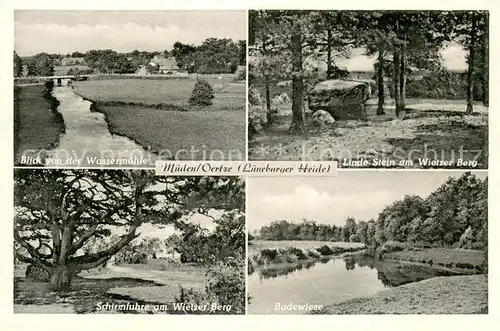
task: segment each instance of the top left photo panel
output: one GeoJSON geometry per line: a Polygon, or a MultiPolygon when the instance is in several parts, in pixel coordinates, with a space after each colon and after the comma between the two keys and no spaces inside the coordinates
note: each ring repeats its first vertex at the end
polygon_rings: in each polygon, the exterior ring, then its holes
{"type": "Polygon", "coordinates": [[[247,12],[242,11],[79,11],[15,10],[14,15],[14,166],[61,167],[96,167],[131,168],[154,167],[156,160],[216,160],[239,161],[246,159],[246,94],[247,12]]]}

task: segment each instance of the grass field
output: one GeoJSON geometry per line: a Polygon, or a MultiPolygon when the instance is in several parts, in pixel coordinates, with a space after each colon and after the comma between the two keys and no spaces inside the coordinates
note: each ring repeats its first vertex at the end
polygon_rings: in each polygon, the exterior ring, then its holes
{"type": "MultiPolygon", "coordinates": [[[[173,78],[169,79],[158,80],[140,79],[128,79],[92,80],[73,83],[76,92],[81,95],[90,100],[104,103],[109,102],[122,102],[141,103],[147,105],[165,104],[178,106],[189,107],[187,103],[197,79],[187,78],[173,78]]],[[[232,84],[232,78],[227,76],[220,79],[213,77],[204,78],[213,86],[215,93],[215,97],[212,105],[203,109],[206,111],[217,111],[224,110],[233,111],[237,110],[241,111],[245,111],[246,107],[245,100],[245,84],[232,84]]]]}
{"type": "Polygon", "coordinates": [[[128,137],[148,150],[159,155],[161,159],[192,160],[245,160],[245,133],[246,129],[245,102],[245,85],[233,85],[229,76],[222,79],[213,78],[207,79],[217,88],[213,105],[198,109],[189,109],[187,102],[196,80],[183,78],[159,80],[133,79],[115,80],[93,80],[75,83],[74,91],[88,100],[96,101],[94,109],[105,114],[111,133],[128,137]],[[184,112],[159,109],[155,105],[182,107],[190,110],[184,112]],[[113,102],[128,103],[132,104],[113,104],[113,102]]]}
{"type": "Polygon", "coordinates": [[[468,275],[465,276],[437,277],[401,286],[381,292],[372,297],[359,298],[332,305],[325,306],[318,314],[488,314],[488,282],[486,277],[482,275],[468,275]]]}
{"type": "MultiPolygon", "coordinates": [[[[21,164],[21,157],[27,150],[39,151],[52,149],[57,144],[60,134],[64,132],[65,126],[60,113],[50,111],[48,102],[42,96],[42,92],[43,86],[25,86],[21,87],[15,87],[14,94],[14,161],[17,165],[21,164]]],[[[36,153],[29,153],[31,155],[36,153]]]]}
{"type": "Polygon", "coordinates": [[[404,120],[396,119],[393,102],[387,99],[386,115],[376,115],[376,107],[377,99],[370,99],[367,104],[368,121],[355,120],[339,121],[325,128],[315,128],[307,119],[307,135],[289,134],[288,130],[291,122],[291,105],[278,105],[280,115],[272,127],[257,134],[249,143],[249,158],[253,160],[320,160],[365,159],[371,162],[375,159],[393,160],[397,162],[410,159],[414,163],[403,167],[422,167],[417,160],[424,157],[455,161],[459,158],[466,160],[472,160],[477,157],[477,168],[488,168],[488,109],[479,103],[475,103],[475,114],[465,115],[465,100],[407,99],[407,113],[404,120]]]}
{"type": "Polygon", "coordinates": [[[481,267],[485,259],[484,252],[480,250],[460,249],[429,248],[416,251],[403,251],[388,253],[384,253],[384,259],[424,263],[439,266],[443,266],[457,268],[477,269],[481,267]]]}
{"type": "MultiPolygon", "coordinates": [[[[59,294],[48,290],[48,283],[32,281],[24,278],[23,268],[15,269],[14,288],[14,305],[17,313],[34,313],[38,312],[57,313],[105,313],[105,311],[99,311],[97,303],[124,304],[128,303],[132,305],[136,303],[141,304],[160,305],[171,304],[179,294],[179,286],[201,289],[204,284],[205,268],[198,266],[185,264],[180,267],[168,267],[163,271],[161,267],[161,260],[149,260],[147,264],[125,264],[117,266],[110,266],[102,269],[97,272],[83,272],[72,281],[72,291],[59,294]]],[[[118,313],[155,313],[154,308],[150,311],[124,311],[116,310],[111,312],[118,313]]],[[[156,313],[165,313],[165,311],[156,311],[156,313]]]]}

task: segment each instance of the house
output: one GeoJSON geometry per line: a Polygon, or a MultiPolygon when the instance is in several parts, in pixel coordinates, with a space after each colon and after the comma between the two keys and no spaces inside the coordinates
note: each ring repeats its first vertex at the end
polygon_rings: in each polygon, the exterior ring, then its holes
{"type": "Polygon", "coordinates": [[[173,75],[171,74],[180,75],[186,75],[188,74],[187,70],[180,69],[178,66],[176,61],[174,57],[167,57],[163,55],[155,55],[148,63],[147,67],[149,72],[155,74],[160,74],[173,75]]]}

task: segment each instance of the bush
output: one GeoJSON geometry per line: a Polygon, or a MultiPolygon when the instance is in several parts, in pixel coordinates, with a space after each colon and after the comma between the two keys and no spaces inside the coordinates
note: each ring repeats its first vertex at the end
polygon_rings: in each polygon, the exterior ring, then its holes
{"type": "Polygon", "coordinates": [[[196,82],[191,95],[189,99],[189,104],[193,106],[197,106],[201,107],[208,106],[212,105],[212,99],[215,97],[213,87],[205,80],[201,79],[196,82]]]}
{"type": "Polygon", "coordinates": [[[317,250],[313,249],[309,249],[307,252],[308,256],[314,258],[320,258],[321,256],[321,255],[317,250]]]}
{"type": "Polygon", "coordinates": [[[28,265],[25,272],[25,277],[32,280],[44,282],[49,282],[50,278],[50,276],[48,272],[40,267],[35,265],[28,265]]]}
{"type": "Polygon", "coordinates": [[[239,258],[229,258],[225,261],[220,261],[213,265],[208,269],[206,274],[208,278],[207,284],[203,290],[197,290],[190,288],[184,288],[180,285],[180,296],[175,299],[179,303],[194,304],[198,305],[203,304],[213,305],[211,304],[228,305],[231,307],[231,311],[209,311],[213,314],[244,314],[245,310],[245,263],[243,259],[239,258]]]}
{"type": "Polygon", "coordinates": [[[334,251],[329,247],[325,245],[316,249],[321,255],[333,255],[334,251]]]}
{"type": "Polygon", "coordinates": [[[357,243],[361,242],[361,241],[360,237],[356,234],[352,234],[349,238],[349,242],[353,242],[357,243]]]}
{"type": "Polygon", "coordinates": [[[248,99],[249,105],[253,105],[251,106],[257,105],[261,105],[262,103],[262,98],[261,94],[258,89],[252,86],[251,86],[248,91],[248,99]]]}
{"type": "Polygon", "coordinates": [[[261,252],[261,256],[268,259],[269,260],[273,260],[277,258],[278,253],[276,249],[263,249],[261,252]]]}
{"type": "Polygon", "coordinates": [[[289,247],[287,251],[288,251],[288,253],[293,255],[297,257],[297,259],[302,260],[307,259],[308,257],[302,250],[294,247],[289,247]]]}
{"type": "Polygon", "coordinates": [[[407,249],[409,247],[406,243],[395,241],[389,241],[385,243],[384,243],[382,248],[385,253],[389,253],[393,252],[400,251],[407,249]]]}
{"type": "Polygon", "coordinates": [[[235,75],[234,81],[245,81],[246,79],[246,66],[244,66],[240,69],[236,70],[235,75]]]}

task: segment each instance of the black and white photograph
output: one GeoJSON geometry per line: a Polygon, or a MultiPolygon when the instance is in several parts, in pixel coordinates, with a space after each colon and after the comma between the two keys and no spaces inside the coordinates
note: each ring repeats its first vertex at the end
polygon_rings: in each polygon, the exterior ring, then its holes
{"type": "Polygon", "coordinates": [[[250,160],[306,160],[319,161],[336,160],[341,168],[411,168],[488,169],[489,47],[489,11],[385,10],[378,11],[314,10],[249,10],[249,47],[248,132],[250,160]]]}
{"type": "Polygon", "coordinates": [[[245,314],[246,297],[245,292],[246,261],[245,256],[245,180],[238,177],[158,177],[151,171],[142,170],[66,169],[14,169],[14,314],[195,314],[245,314]]]}
{"type": "Polygon", "coordinates": [[[380,171],[359,171],[339,172],[338,177],[318,178],[249,178],[247,183],[248,243],[248,314],[357,314],[488,314],[488,176],[486,171],[467,172],[459,171],[380,171]]]}
{"type": "Polygon", "coordinates": [[[110,10],[15,10],[14,18],[14,164],[24,166],[73,167],[152,167],[156,160],[244,160],[246,156],[246,43],[247,11],[173,10],[130,11],[110,10]]]}

